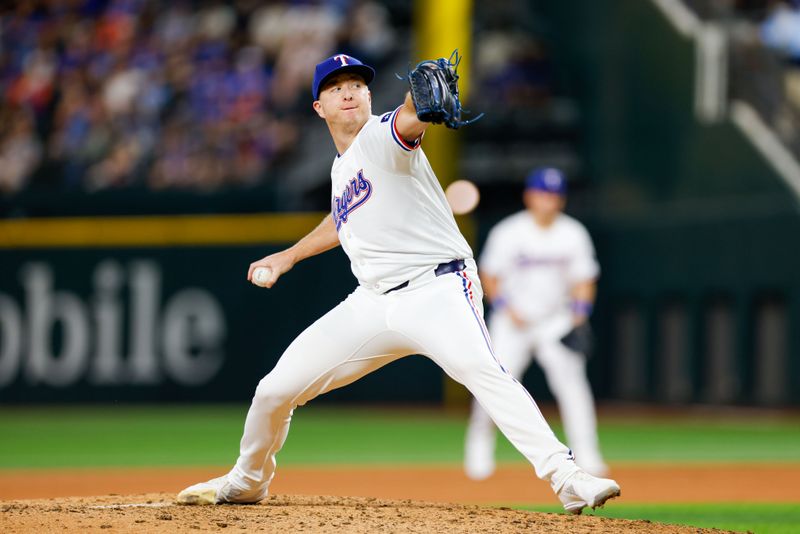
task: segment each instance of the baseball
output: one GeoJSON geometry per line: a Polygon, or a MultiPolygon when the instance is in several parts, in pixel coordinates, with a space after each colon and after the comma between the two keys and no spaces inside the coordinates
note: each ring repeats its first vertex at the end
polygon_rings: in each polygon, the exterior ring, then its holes
{"type": "Polygon", "coordinates": [[[271,269],[267,267],[259,267],[254,270],[252,277],[252,283],[260,287],[265,287],[267,282],[271,275],[271,269]]]}
{"type": "Polygon", "coordinates": [[[461,215],[469,213],[475,209],[479,202],[480,196],[478,189],[473,182],[466,180],[458,180],[451,183],[447,188],[445,194],[448,202],[452,210],[455,215],[461,215]]]}

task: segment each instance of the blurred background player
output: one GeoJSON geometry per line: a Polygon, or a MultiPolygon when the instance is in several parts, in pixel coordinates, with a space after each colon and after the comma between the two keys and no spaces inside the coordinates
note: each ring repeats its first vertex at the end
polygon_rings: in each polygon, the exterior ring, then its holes
{"type": "MultiPolygon", "coordinates": [[[[576,328],[588,329],[587,321],[594,303],[599,268],[590,236],[582,224],[562,212],[566,201],[566,182],[563,172],[553,168],[534,170],[526,179],[524,195],[525,210],[505,218],[491,230],[480,259],[481,280],[494,311],[489,322],[490,337],[505,366],[519,381],[534,358],[540,365],[559,407],[568,443],[581,467],[592,475],[603,476],[609,471],[599,451],[593,397],[586,373],[586,355],[565,346],[561,339],[576,328]]],[[[489,477],[495,470],[495,428],[493,422],[474,398],[466,437],[464,468],[470,478],[480,480],[489,477]]]]}

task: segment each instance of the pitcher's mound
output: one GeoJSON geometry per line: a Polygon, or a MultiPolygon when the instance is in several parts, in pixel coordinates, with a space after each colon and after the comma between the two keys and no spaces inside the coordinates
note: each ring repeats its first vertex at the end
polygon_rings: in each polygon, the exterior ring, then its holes
{"type": "Polygon", "coordinates": [[[7,533],[96,531],[107,528],[109,532],[171,532],[226,531],[278,533],[295,532],[320,533],[396,533],[445,534],[482,532],[503,533],[559,532],[574,533],[604,532],[649,534],[715,532],[719,531],[650,523],[646,521],[619,520],[588,516],[574,516],[472,506],[353,497],[277,495],[269,497],[257,505],[183,506],[174,503],[174,495],[160,494],[8,501],[0,502],[0,531],[7,533]]]}

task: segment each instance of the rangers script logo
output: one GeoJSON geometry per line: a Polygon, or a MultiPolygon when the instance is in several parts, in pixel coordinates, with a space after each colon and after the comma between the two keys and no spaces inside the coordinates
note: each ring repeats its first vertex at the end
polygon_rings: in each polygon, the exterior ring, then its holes
{"type": "Polygon", "coordinates": [[[351,179],[340,196],[333,196],[332,201],[332,213],[337,232],[340,229],[341,225],[347,223],[349,215],[359,207],[363,205],[371,196],[373,187],[370,181],[364,177],[363,170],[359,170],[355,178],[351,179]]]}

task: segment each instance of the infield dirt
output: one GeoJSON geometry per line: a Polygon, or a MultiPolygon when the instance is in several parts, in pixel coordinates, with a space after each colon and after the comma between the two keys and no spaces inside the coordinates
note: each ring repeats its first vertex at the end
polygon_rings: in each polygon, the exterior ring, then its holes
{"type": "MultiPolygon", "coordinates": [[[[718,531],[638,521],[611,520],[599,517],[541,513],[475,506],[496,504],[558,504],[546,483],[536,480],[529,465],[515,464],[503,466],[486,482],[474,482],[465,478],[458,467],[298,467],[288,466],[280,469],[272,486],[273,495],[258,505],[198,507],[174,505],[175,493],[187,485],[222,474],[226,468],[6,470],[0,473],[0,532],[183,532],[210,531],[342,533],[495,533],[538,532],[693,533],[718,531]]],[[[622,485],[622,497],[607,504],[612,508],[615,503],[800,501],[800,464],[661,465],[613,465],[613,475],[622,485]]]]}

